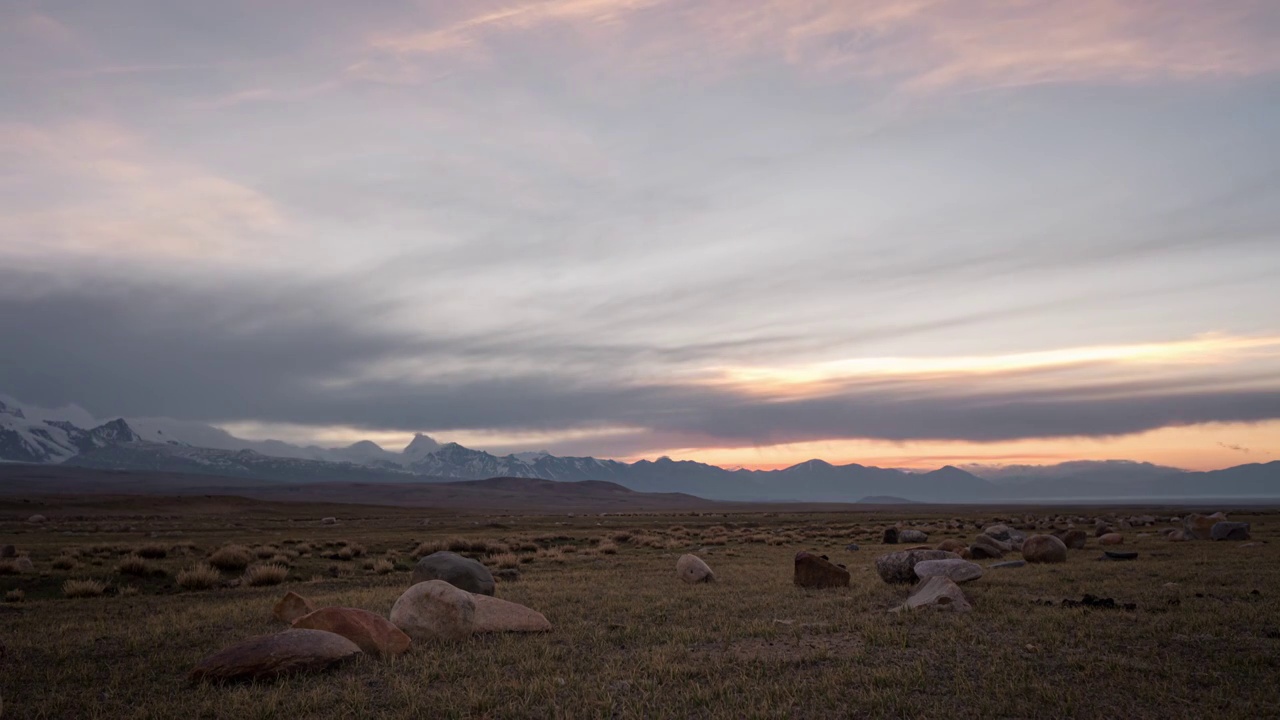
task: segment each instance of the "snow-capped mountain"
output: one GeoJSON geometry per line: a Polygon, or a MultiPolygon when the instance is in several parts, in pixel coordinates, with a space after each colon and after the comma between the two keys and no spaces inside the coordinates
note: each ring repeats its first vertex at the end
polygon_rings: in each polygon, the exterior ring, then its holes
{"type": "Polygon", "coordinates": [[[27,417],[22,408],[0,401],[0,461],[36,463],[58,463],[82,453],[123,443],[137,442],[141,439],[123,419],[113,420],[89,429],[80,428],[68,421],[38,420],[27,417]]]}

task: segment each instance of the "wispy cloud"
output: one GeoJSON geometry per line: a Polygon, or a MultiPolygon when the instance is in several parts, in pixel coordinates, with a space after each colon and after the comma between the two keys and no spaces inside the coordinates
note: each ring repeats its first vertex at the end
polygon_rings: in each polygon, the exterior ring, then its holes
{"type": "Polygon", "coordinates": [[[469,3],[428,28],[391,31],[371,38],[371,48],[400,57],[422,56],[478,62],[494,60],[512,43],[576,43],[593,51],[587,63],[605,60],[613,69],[684,74],[701,67],[725,71],[733,64],[754,59],[776,60],[816,75],[884,80],[915,91],[970,87],[1000,87],[1069,82],[1122,82],[1270,73],[1280,69],[1280,50],[1260,21],[1276,19],[1275,5],[1265,0],[1241,0],[1212,4],[1189,0],[900,0],[891,3],[866,0],[699,0],[544,0],[519,3],[469,3]]]}

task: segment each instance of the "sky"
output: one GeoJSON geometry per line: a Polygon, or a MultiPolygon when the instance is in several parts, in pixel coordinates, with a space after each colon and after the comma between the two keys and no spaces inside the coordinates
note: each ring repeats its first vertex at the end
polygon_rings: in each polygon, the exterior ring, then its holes
{"type": "Polygon", "coordinates": [[[1280,3],[1260,0],[526,0],[119,2],[7,0],[0,12],[0,392],[46,407],[75,403],[97,416],[169,417],[211,423],[245,436],[339,445],[366,438],[399,448],[417,431],[497,452],[535,449],[631,460],[665,455],[732,466],[777,467],[812,458],[903,467],[1125,458],[1201,469],[1280,459],[1280,3]]]}

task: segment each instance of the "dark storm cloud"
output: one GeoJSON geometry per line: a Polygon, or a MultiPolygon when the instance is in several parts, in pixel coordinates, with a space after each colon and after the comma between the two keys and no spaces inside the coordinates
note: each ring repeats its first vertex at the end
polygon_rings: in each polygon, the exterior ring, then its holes
{"type": "MultiPolygon", "coordinates": [[[[606,343],[574,345],[540,340],[535,333],[458,336],[408,334],[371,323],[383,306],[375,294],[335,293],[335,284],[278,286],[245,283],[215,291],[174,285],[70,284],[43,276],[0,271],[0,337],[10,338],[0,359],[0,390],[29,402],[52,406],[75,401],[97,415],[168,416],[191,420],[282,422],[310,425],[350,425],[371,430],[473,429],[511,431],[606,427],[638,427],[637,433],[594,441],[619,454],[682,445],[746,446],[846,437],[988,441],[1030,437],[1118,435],[1171,425],[1280,418],[1280,377],[1264,369],[1251,378],[1240,373],[1102,383],[1068,389],[1041,385],[1013,393],[997,380],[961,388],[943,382],[906,379],[836,385],[820,396],[784,400],[757,397],[742,390],[676,382],[652,382],[626,362],[639,356],[640,348],[606,343]],[[399,380],[366,369],[388,362],[443,368],[399,380]],[[525,372],[499,372],[489,367],[527,367],[525,372]],[[1240,388],[1246,378],[1256,387],[1240,388]]],[[[718,355],[726,343],[715,341],[700,345],[649,350],[644,360],[667,367],[718,355]]],[[[791,342],[791,338],[765,338],[759,344],[791,342]]]]}

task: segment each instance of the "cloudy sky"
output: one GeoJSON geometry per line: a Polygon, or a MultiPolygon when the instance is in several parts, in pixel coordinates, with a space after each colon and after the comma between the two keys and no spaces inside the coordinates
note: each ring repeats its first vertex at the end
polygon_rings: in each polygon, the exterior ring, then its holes
{"type": "Polygon", "coordinates": [[[1203,468],[1280,458],[1280,2],[1260,0],[519,0],[128,2],[8,0],[0,14],[0,391],[45,407],[75,402],[98,416],[163,416],[214,423],[242,435],[339,444],[367,437],[397,448],[417,430],[495,451],[537,449],[629,459],[667,454],[729,465],[778,466],[814,457],[898,466],[1125,457],[1203,468]]]}

